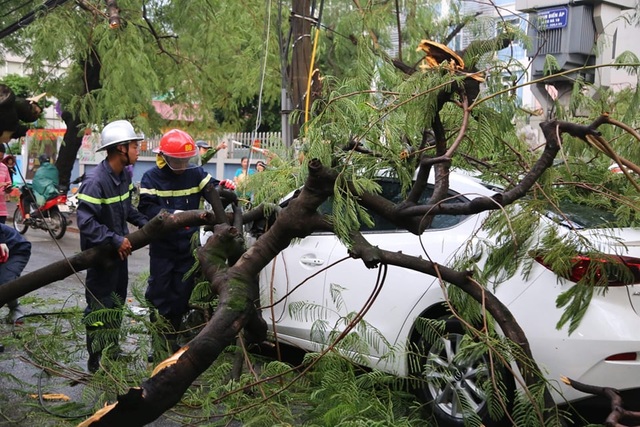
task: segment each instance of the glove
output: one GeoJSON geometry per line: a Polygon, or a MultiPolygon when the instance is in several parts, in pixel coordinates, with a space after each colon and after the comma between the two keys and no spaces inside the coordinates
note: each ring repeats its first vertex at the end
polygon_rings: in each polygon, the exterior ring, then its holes
{"type": "Polygon", "coordinates": [[[8,246],[4,243],[1,243],[0,246],[0,263],[3,263],[7,261],[9,257],[9,250],[8,246]]]}
{"type": "Polygon", "coordinates": [[[219,182],[219,187],[230,190],[235,190],[236,188],[236,186],[234,182],[230,180],[226,179],[219,182]]]}

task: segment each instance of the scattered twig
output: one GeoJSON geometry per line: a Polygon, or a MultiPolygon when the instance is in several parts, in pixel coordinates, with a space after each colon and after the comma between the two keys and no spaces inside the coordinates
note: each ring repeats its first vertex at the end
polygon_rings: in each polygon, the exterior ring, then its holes
{"type": "Polygon", "coordinates": [[[609,387],[598,386],[590,385],[578,382],[567,377],[562,376],[561,379],[564,383],[579,391],[590,394],[604,397],[610,400],[611,406],[611,412],[607,417],[603,425],[607,427],[633,427],[627,424],[621,424],[622,420],[627,419],[635,422],[640,421],[640,412],[627,410],[623,406],[624,402],[620,393],[617,389],[609,387]]]}

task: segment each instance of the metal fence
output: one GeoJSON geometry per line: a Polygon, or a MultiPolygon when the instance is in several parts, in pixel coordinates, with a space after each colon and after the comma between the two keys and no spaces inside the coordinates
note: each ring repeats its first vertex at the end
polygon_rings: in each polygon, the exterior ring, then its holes
{"type": "MultiPolygon", "coordinates": [[[[216,147],[222,142],[226,143],[227,148],[223,150],[217,155],[219,158],[238,159],[249,155],[249,151],[252,151],[251,157],[255,159],[260,159],[264,158],[264,149],[273,151],[273,147],[281,143],[281,132],[264,132],[256,133],[248,132],[246,133],[229,133],[221,134],[207,141],[212,147],[216,147]]],[[[161,135],[147,138],[141,147],[140,156],[154,156],[153,150],[158,146],[161,135]]]]}

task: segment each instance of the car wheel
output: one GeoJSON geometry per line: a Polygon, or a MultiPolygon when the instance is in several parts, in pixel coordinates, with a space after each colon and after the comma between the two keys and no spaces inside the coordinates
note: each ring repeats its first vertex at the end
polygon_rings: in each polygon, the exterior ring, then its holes
{"type": "Polygon", "coordinates": [[[21,211],[19,207],[17,207],[13,215],[13,227],[21,234],[25,234],[28,228],[28,226],[23,223],[24,219],[21,211]]]}
{"type": "Polygon", "coordinates": [[[67,227],[67,221],[64,215],[55,207],[50,210],[49,217],[47,221],[49,228],[49,232],[51,236],[57,240],[61,239],[64,235],[66,231],[67,227]]]}
{"type": "MultiPolygon", "coordinates": [[[[486,391],[487,382],[491,381],[489,368],[490,362],[487,354],[461,357],[461,344],[466,332],[458,320],[447,317],[444,332],[431,341],[417,332],[413,340],[416,351],[410,364],[414,371],[412,376],[417,379],[419,385],[415,391],[419,398],[426,403],[439,426],[456,427],[464,426],[464,419],[474,413],[478,415],[485,426],[498,426],[507,425],[504,420],[493,420],[489,415],[486,391]]],[[[515,387],[513,376],[502,366],[494,367],[494,371],[498,372],[505,385],[508,410],[514,397],[515,387]]]]}

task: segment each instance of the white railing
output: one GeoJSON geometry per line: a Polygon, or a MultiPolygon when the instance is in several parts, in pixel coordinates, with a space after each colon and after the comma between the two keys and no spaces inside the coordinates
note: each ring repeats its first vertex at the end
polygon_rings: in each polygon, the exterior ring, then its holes
{"type": "MultiPolygon", "coordinates": [[[[218,146],[221,142],[225,142],[227,146],[226,150],[217,155],[221,155],[229,159],[239,159],[249,155],[250,147],[255,147],[251,155],[252,158],[264,158],[262,149],[272,150],[273,147],[281,143],[281,132],[261,132],[257,133],[247,132],[245,133],[228,133],[217,135],[207,141],[213,147],[218,146]],[[223,155],[226,151],[226,156],[223,155]]],[[[142,156],[154,156],[152,150],[158,146],[161,136],[147,137],[145,146],[143,143],[143,149],[140,154],[142,156]]]]}

